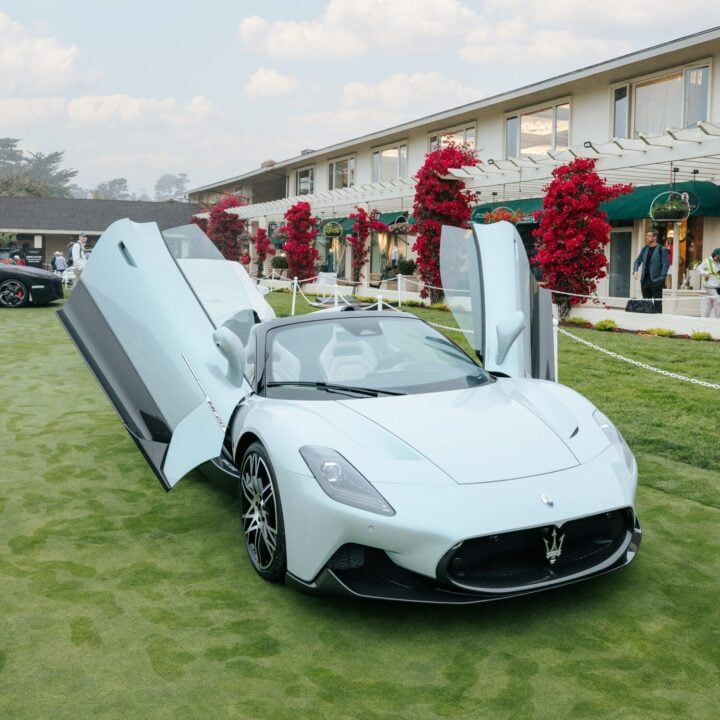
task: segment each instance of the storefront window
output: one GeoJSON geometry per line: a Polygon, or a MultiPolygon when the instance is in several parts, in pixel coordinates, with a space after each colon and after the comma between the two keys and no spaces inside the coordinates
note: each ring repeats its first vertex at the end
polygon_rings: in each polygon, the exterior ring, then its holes
{"type": "Polygon", "coordinates": [[[386,148],[373,152],[373,182],[385,181],[407,176],[407,146],[405,143],[392,147],[386,148]]]}
{"type": "Polygon", "coordinates": [[[506,157],[511,158],[519,155],[540,154],[553,150],[565,150],[569,145],[570,113],[570,102],[542,108],[506,118],[506,157]]]}
{"type": "Polygon", "coordinates": [[[355,183],[355,158],[352,157],[330,162],[328,166],[328,188],[331,190],[344,188],[353,186],[355,183]]]}
{"type": "Polygon", "coordinates": [[[296,182],[295,195],[306,195],[314,192],[314,168],[310,167],[296,171],[296,182]]]}

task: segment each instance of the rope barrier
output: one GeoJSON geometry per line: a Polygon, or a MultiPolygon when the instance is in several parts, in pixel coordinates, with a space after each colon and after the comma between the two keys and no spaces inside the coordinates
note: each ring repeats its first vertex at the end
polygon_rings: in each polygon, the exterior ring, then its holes
{"type": "Polygon", "coordinates": [[[640,368],[648,370],[670,378],[713,389],[720,390],[720,384],[715,384],[681,375],[676,373],[651,366],[647,364],[624,356],[596,345],[561,328],[558,328],[558,332],[570,338],[579,343],[613,358],[640,368]]]}

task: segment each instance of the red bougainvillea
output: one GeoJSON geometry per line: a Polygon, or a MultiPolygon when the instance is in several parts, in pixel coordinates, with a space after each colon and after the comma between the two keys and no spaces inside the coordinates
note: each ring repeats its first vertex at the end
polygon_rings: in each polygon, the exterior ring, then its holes
{"type": "Polygon", "coordinates": [[[348,244],[352,249],[352,266],[353,280],[359,283],[362,268],[366,263],[369,252],[369,243],[367,242],[371,231],[382,232],[388,232],[388,226],[384,223],[372,219],[366,210],[361,207],[356,207],[356,212],[348,216],[355,221],[352,227],[352,234],[347,238],[348,244]]]}
{"type": "MultiPolygon", "coordinates": [[[[607,214],[599,208],[600,204],[632,191],[632,185],[626,184],[609,185],[594,171],[595,163],[593,159],[579,158],[566,165],[560,166],[553,170],[553,179],[546,189],[542,210],[536,212],[534,216],[540,227],[532,232],[537,240],[537,254],[535,258],[542,268],[543,278],[550,289],[590,296],[596,289],[598,279],[606,276],[607,261],[604,252],[604,246],[609,242],[611,225],[607,222],[607,214]]],[[[569,303],[586,302],[583,298],[558,295],[554,297],[564,315],[569,311],[569,303]]]]}
{"type": "MultiPolygon", "coordinates": [[[[427,155],[425,162],[416,175],[417,181],[413,209],[418,234],[412,249],[417,253],[416,263],[421,278],[427,286],[442,287],[439,269],[439,251],[441,227],[445,225],[466,227],[471,215],[471,205],[475,198],[472,192],[465,190],[465,183],[461,181],[443,179],[450,169],[476,165],[478,161],[474,152],[465,147],[451,144],[435,150],[427,155]]],[[[440,290],[429,290],[422,288],[421,295],[426,298],[429,293],[433,302],[439,301],[443,295],[440,290]]]]}
{"type": "Polygon", "coordinates": [[[311,207],[309,203],[300,201],[288,209],[284,214],[285,224],[278,229],[278,233],[287,235],[287,241],[282,245],[288,262],[288,277],[296,277],[301,281],[311,278],[314,274],[315,264],[319,257],[319,253],[313,243],[318,232],[316,228],[317,220],[311,214],[311,207]]]}
{"type": "Polygon", "coordinates": [[[258,228],[254,241],[254,245],[257,267],[257,276],[262,278],[263,268],[264,264],[268,255],[275,255],[275,250],[273,245],[269,238],[267,231],[263,228],[258,228]]]}
{"type": "Polygon", "coordinates": [[[233,214],[228,214],[225,210],[247,204],[245,200],[233,194],[227,194],[213,205],[207,208],[210,215],[208,219],[192,217],[191,221],[199,226],[215,244],[226,259],[237,260],[241,247],[238,237],[245,231],[246,221],[233,214]]]}

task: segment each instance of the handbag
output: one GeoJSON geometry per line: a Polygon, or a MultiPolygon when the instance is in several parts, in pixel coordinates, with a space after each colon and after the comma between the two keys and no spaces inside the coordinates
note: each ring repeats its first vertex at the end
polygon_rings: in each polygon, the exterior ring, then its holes
{"type": "Polygon", "coordinates": [[[657,311],[654,300],[650,299],[629,299],[626,304],[625,309],[626,312],[646,313],[657,313],[657,311]]]}

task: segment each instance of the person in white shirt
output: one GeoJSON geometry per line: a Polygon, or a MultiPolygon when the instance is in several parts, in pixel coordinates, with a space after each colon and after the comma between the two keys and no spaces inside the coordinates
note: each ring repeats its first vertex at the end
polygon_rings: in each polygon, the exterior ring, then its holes
{"type": "Polygon", "coordinates": [[[71,250],[72,264],[72,268],[75,276],[74,283],[79,282],[81,274],[85,267],[87,260],[85,252],[85,246],[87,241],[87,237],[83,232],[78,236],[78,240],[73,245],[71,250]]]}
{"type": "Polygon", "coordinates": [[[701,317],[713,317],[720,318],[720,248],[714,249],[709,257],[703,260],[696,270],[700,272],[703,280],[702,286],[706,293],[707,297],[704,297],[701,302],[701,317]]]}

